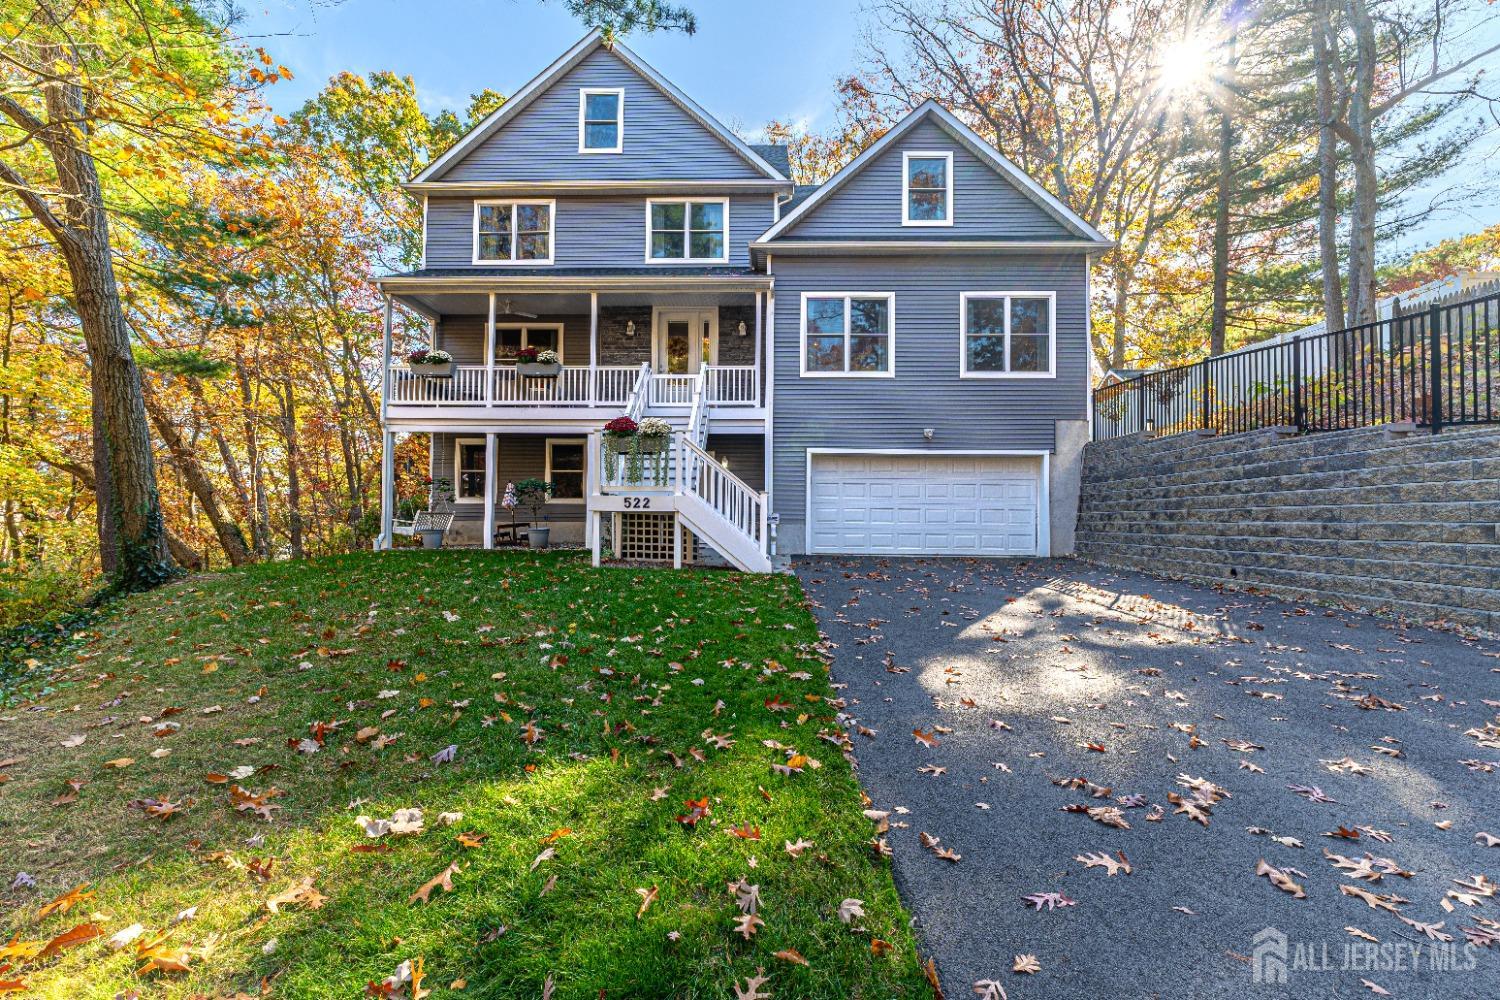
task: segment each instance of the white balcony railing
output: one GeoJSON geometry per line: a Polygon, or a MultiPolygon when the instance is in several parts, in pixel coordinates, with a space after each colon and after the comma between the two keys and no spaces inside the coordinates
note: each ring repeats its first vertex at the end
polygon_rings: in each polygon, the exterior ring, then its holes
{"type": "Polygon", "coordinates": [[[456,365],[451,377],[439,378],[418,374],[403,366],[392,366],[389,373],[389,402],[394,405],[483,407],[488,406],[556,407],[561,406],[624,405],[636,380],[638,369],[632,366],[613,366],[593,368],[586,366],[565,366],[555,378],[522,377],[512,366],[495,366],[490,391],[486,392],[486,367],[482,365],[456,365]]]}
{"type": "Polygon", "coordinates": [[[759,369],[755,366],[728,366],[714,365],[704,367],[705,379],[704,392],[706,404],[712,406],[755,406],[759,401],[759,369]]]}
{"type": "MultiPolygon", "coordinates": [[[[388,372],[389,404],[397,406],[470,407],[533,407],[626,406],[641,377],[641,366],[565,366],[555,378],[522,377],[512,366],[495,366],[487,393],[485,365],[455,365],[451,377],[440,378],[416,373],[404,365],[393,365],[388,372]]],[[[748,366],[704,366],[705,403],[710,406],[758,406],[760,389],[758,369],[748,366]]],[[[645,407],[690,408],[699,374],[664,375],[651,372],[644,397],[645,407]]]]}

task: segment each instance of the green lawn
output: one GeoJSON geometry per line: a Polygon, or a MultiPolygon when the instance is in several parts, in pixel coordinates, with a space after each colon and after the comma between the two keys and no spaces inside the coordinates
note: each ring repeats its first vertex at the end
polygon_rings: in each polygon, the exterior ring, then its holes
{"type": "Polygon", "coordinates": [[[837,710],[796,580],[725,573],[592,568],[572,553],[402,552],[273,565],[195,579],[117,604],[80,640],[55,650],[48,696],[0,711],[0,768],[0,891],[5,891],[11,972],[36,996],[76,998],[225,996],[354,997],[420,957],[431,997],[540,998],[551,979],[555,998],[730,997],[763,967],[763,993],[782,998],[930,997],[886,860],[877,859],[834,717],[837,710]],[[408,807],[423,810],[422,832],[368,837],[356,818],[386,819],[408,807]],[[731,883],[759,886],[758,931],[745,940],[731,883]],[[24,958],[41,944],[88,923],[100,936],[54,954],[24,958]],[[95,896],[41,917],[42,904],[86,882],[95,896]],[[436,886],[425,905],[411,896],[454,864],[450,892],[436,886]],[[142,936],[114,951],[108,938],[137,923],[142,936]],[[840,920],[843,900],[862,900],[864,916],[840,920]],[[693,826],[678,820],[705,798],[709,811],[693,826]],[[161,819],[141,799],[182,805],[161,819]],[[261,797],[235,810],[232,786],[261,797]],[[10,887],[19,870],[36,878],[36,888],[10,887]],[[793,857],[786,844],[811,841],[793,857]]]}

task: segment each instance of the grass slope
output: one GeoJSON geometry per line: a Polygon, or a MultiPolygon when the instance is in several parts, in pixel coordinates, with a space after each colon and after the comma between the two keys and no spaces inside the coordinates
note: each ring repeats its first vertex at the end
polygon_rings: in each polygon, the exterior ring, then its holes
{"type": "Polygon", "coordinates": [[[58,650],[46,699],[5,710],[0,739],[0,775],[0,869],[13,971],[37,997],[106,998],[136,988],[142,997],[249,994],[350,998],[420,955],[432,997],[538,998],[550,976],[557,998],[726,997],[764,966],[773,998],[930,996],[886,862],[873,858],[857,785],[835,742],[842,737],[812,622],[793,578],[592,568],[572,554],[413,551],[273,565],[196,579],[123,602],[71,649],[58,650]],[[111,951],[106,939],[137,922],[172,957],[187,958],[188,972],[139,972],[138,944],[111,951]],[[760,888],[762,929],[749,941],[734,931],[737,906],[727,886],[743,877],[760,888]],[[269,823],[233,808],[227,786],[208,777],[255,767],[237,783],[280,806],[269,823]],[[355,819],[424,809],[423,832],[370,839],[355,819]],[[55,956],[21,961],[27,946],[93,921],[103,935],[55,956]],[[327,902],[267,908],[267,900],[307,878],[327,902]],[[41,918],[41,904],[87,881],[96,896],[41,918]],[[408,898],[455,862],[451,893],[436,887],[426,905],[408,898]],[[677,821],[688,800],[707,797],[712,812],[694,828],[677,821]],[[129,803],[142,799],[185,803],[165,820],[129,803]],[[845,897],[863,900],[865,916],[845,925],[836,911],[845,897]],[[295,749],[322,723],[337,723],[313,754],[295,749]],[[794,748],[822,765],[780,774],[794,748]],[[816,845],[794,858],[782,846],[801,837],[816,845]],[[22,869],[37,879],[36,889],[8,887],[22,869]],[[728,833],[743,824],[759,830],[759,842],[728,833]],[[639,888],[660,893],[642,917],[639,888]],[[806,967],[773,956],[785,948],[802,954],[806,967]],[[479,847],[462,847],[460,833],[483,835],[479,847]],[[531,721],[542,735],[529,744],[522,728],[531,721]],[[433,760],[454,745],[451,764],[433,760]]]}

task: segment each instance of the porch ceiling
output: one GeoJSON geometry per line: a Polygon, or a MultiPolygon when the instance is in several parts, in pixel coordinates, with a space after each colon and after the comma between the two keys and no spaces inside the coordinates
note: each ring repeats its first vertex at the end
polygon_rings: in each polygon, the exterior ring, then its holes
{"type": "MultiPolygon", "coordinates": [[[[755,292],[735,290],[657,290],[642,288],[598,292],[600,311],[613,307],[654,305],[687,308],[727,305],[753,306],[755,292]]],[[[496,318],[514,319],[516,313],[529,313],[541,316],[583,315],[590,311],[590,294],[586,291],[528,291],[496,290],[496,318]]],[[[488,291],[447,291],[423,292],[391,290],[393,301],[435,318],[457,315],[485,315],[488,310],[488,291]]]]}

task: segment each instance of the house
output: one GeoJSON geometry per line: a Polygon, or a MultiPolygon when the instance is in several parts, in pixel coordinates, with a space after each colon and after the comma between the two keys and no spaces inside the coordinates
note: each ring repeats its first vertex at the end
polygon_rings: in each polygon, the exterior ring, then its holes
{"type": "Polygon", "coordinates": [[[1081,453],[1089,422],[1089,260],[1109,246],[1101,235],[934,102],[920,106],[830,180],[812,190],[792,184],[785,147],[747,144],[624,45],[590,33],[407,184],[424,202],[424,258],[418,270],[377,279],[387,300],[383,396],[383,528],[379,545],[391,544],[395,434],[430,434],[433,476],[456,484],[458,540],[489,546],[508,516],[496,505],[508,482],[539,476],[555,484],[545,515],[555,541],[586,544],[599,557],[681,561],[720,558],[746,570],[767,570],[774,553],[1042,555],[1071,552],[1081,453]],[[431,345],[454,358],[452,375],[436,378],[390,355],[393,307],[425,317],[431,345]],[[605,423],[622,415],[666,420],[672,431],[665,448],[604,434],[605,423]],[[516,358],[525,347],[557,351],[561,367],[536,378],[516,358]]]}

